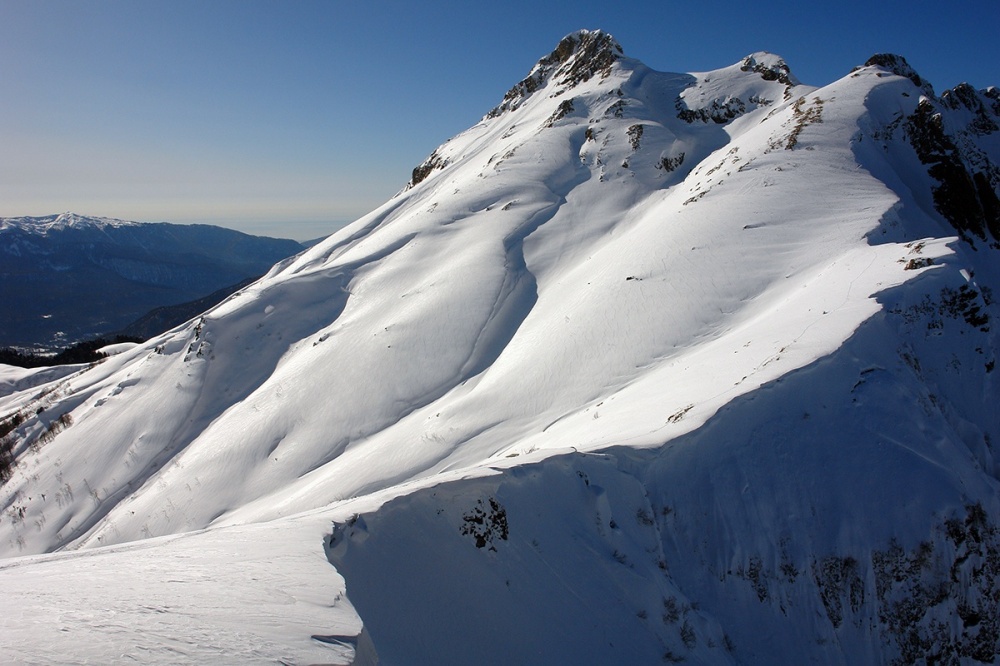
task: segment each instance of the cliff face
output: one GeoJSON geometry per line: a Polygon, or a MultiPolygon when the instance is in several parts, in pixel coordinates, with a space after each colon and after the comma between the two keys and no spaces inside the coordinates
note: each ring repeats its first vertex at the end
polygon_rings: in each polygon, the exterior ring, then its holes
{"type": "Polygon", "coordinates": [[[919,103],[902,121],[887,129],[894,140],[903,140],[909,143],[930,174],[934,206],[938,213],[950,222],[965,240],[975,245],[976,241],[996,249],[1000,238],[1000,166],[997,162],[996,151],[1000,143],[1000,92],[994,87],[979,91],[964,83],[935,97],[931,86],[900,56],[882,54],[873,57],[865,64],[895,75],[909,78],[920,90],[919,103]]]}

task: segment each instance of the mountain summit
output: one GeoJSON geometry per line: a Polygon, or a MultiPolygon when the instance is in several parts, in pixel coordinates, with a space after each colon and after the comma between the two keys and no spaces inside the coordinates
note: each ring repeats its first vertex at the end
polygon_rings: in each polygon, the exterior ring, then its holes
{"type": "MultiPolygon", "coordinates": [[[[1000,465],[996,375],[998,138],[996,92],[957,88],[936,98],[901,57],[880,56],[823,88],[800,84],[783,58],[762,51],[708,73],[662,73],[632,59],[604,32],[570,34],[474,126],[438,147],[393,199],[183,326],[79,373],[0,399],[12,465],[0,493],[0,545],[12,556],[73,550],[57,559],[36,554],[0,571],[0,585],[54,585],[81,570],[154,571],[164,561],[168,580],[198,578],[201,594],[181,602],[168,584],[119,583],[145,609],[185,604],[185,614],[168,614],[175,635],[203,635],[206,621],[227,654],[245,654],[224,614],[213,613],[213,582],[266,617],[253,625],[261,659],[387,663],[916,663],[920,658],[991,662],[1000,651],[1000,465]],[[190,558],[194,572],[177,572],[177,558],[190,558]]],[[[104,647],[74,632],[63,650],[100,662],[104,647]]],[[[30,618],[46,618],[36,590],[18,597],[30,618]]]]}
{"type": "Polygon", "coordinates": [[[507,111],[515,109],[530,95],[551,82],[555,85],[569,88],[587,80],[596,75],[607,77],[611,72],[612,65],[623,56],[622,47],[609,35],[599,31],[580,31],[563,38],[552,53],[538,61],[527,77],[509,90],[501,103],[488,114],[487,118],[495,117],[507,111]]]}

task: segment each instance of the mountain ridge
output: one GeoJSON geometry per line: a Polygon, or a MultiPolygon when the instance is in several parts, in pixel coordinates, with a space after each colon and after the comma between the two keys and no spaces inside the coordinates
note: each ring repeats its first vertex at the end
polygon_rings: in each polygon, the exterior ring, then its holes
{"type": "MultiPolygon", "coordinates": [[[[883,57],[821,88],[798,84],[784,60],[761,52],[712,73],[660,73],[625,57],[609,35],[571,34],[476,125],[441,145],[387,204],[272,270],[196,320],[73,376],[0,399],[1,413],[26,415],[12,432],[16,467],[1,491],[0,541],[11,555],[59,550],[132,553],[129,541],[183,534],[187,545],[255,533],[311,532],[345,582],[329,582],[353,612],[342,631],[314,628],[313,639],[351,649],[339,658],[406,663],[460,662],[470,655],[498,663],[538,663],[570,655],[587,661],[912,663],[929,655],[987,661],[998,652],[999,512],[993,288],[999,283],[990,227],[991,164],[998,159],[987,94],[950,93],[980,105],[931,99],[898,58],[883,57]],[[948,205],[971,182],[979,209],[948,205]]],[[[22,559],[28,571],[47,559],[22,559]]]]}
{"type": "Polygon", "coordinates": [[[0,329],[0,345],[44,350],[61,348],[76,341],[111,334],[158,306],[190,301],[251,276],[262,274],[276,261],[302,250],[302,246],[294,241],[251,236],[232,230],[206,225],[173,225],[165,223],[143,223],[66,213],[40,217],[0,218],[0,256],[4,256],[0,294],[9,307],[0,329]],[[116,295],[112,303],[107,300],[108,293],[116,295]]]}

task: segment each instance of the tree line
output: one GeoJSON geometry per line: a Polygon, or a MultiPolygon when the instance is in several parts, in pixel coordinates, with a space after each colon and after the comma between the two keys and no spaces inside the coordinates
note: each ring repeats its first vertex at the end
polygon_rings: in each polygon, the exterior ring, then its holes
{"type": "Polygon", "coordinates": [[[26,368],[85,363],[91,363],[107,356],[97,350],[112,344],[132,342],[141,343],[145,339],[135,336],[117,335],[110,339],[101,338],[80,342],[70,346],[53,355],[28,353],[22,352],[12,348],[0,348],[0,364],[4,364],[26,368]]]}

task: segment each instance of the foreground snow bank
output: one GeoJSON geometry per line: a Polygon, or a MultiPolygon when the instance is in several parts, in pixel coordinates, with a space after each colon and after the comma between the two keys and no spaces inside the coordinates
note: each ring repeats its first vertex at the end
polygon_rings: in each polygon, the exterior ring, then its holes
{"type": "Polygon", "coordinates": [[[344,581],[323,557],[321,542],[324,520],[315,518],[181,535],[83,552],[16,558],[0,562],[0,652],[7,663],[120,663],[128,661],[150,664],[202,663],[223,664],[274,663],[374,664],[377,660],[362,630],[360,618],[344,595],[344,581]]]}

